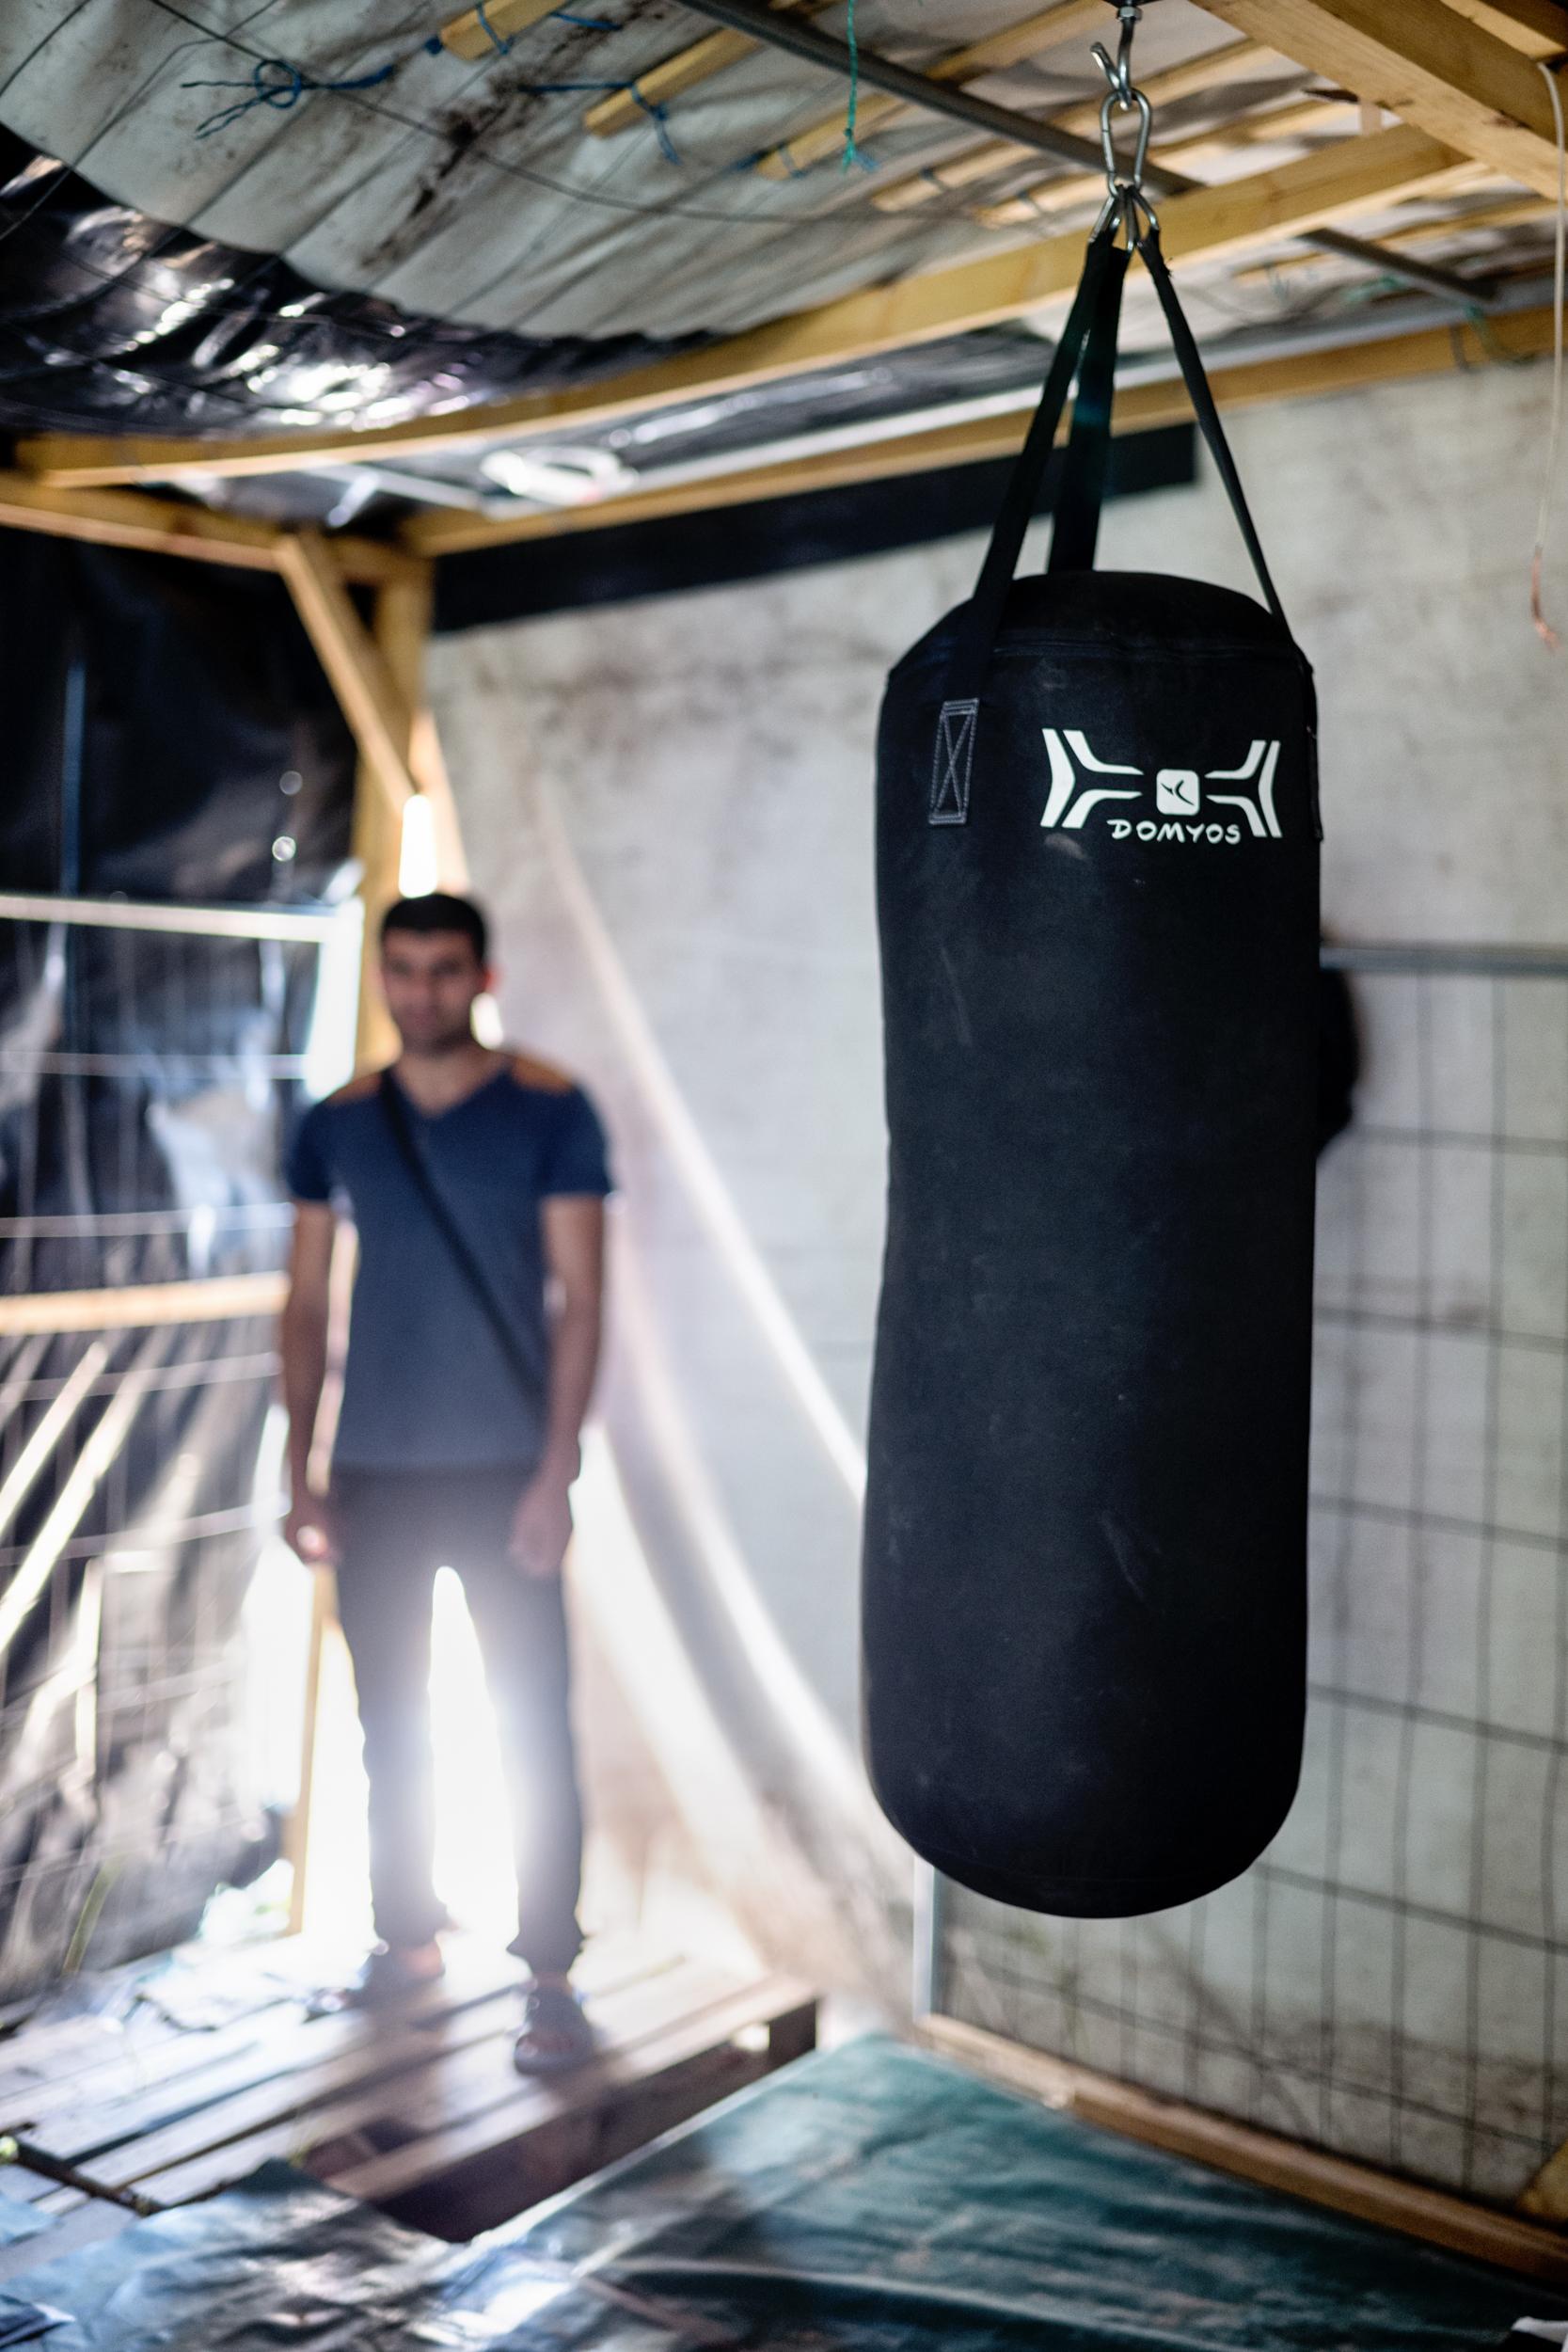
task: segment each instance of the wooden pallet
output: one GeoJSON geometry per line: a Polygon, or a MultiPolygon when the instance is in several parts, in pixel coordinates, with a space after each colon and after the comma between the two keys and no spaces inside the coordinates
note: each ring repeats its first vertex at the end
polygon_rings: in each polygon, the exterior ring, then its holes
{"type": "MultiPolygon", "coordinates": [[[[147,1979],[146,1965],[125,1971],[120,2017],[41,2018],[0,2041],[0,2124],[110,2189],[132,2190],[163,2205],[187,2202],[234,2185],[268,2157],[286,2157],[332,2185],[453,2238],[501,2221],[814,2045],[816,2001],[800,1983],[777,1976],[753,1977],[622,1940],[591,1949],[577,1972],[600,2054],[568,2077],[533,2082],[518,2075],[510,2056],[519,2012],[515,1963],[454,1938],[444,1981],[373,2015],[322,2005],[309,1950],[293,1939],[258,1954],[201,1957],[147,1979]]],[[[75,2217],[75,2233],[100,2234],[106,2222],[90,2199],[12,2167],[4,2186],[55,2224],[75,2217]]],[[[55,2227],[30,2242],[30,2262],[64,2249],[55,2227]]]]}

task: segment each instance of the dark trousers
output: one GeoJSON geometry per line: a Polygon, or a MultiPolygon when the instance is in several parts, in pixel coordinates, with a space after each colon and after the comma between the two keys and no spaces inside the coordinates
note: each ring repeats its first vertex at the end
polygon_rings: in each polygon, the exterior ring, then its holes
{"type": "Polygon", "coordinates": [[[526,1478],[518,1470],[336,1470],[332,1486],[341,1548],[338,1576],[339,1612],[355,1670],[368,1780],[371,1871],[376,1932],[387,1944],[406,1947],[426,1943],[445,1919],[432,1883],[434,1820],[428,1690],[434,1580],[438,1565],[451,1565],[462,1581],[495,1707],[513,1821],[518,1893],[518,1935],[511,1948],[537,1972],[565,1971],[582,1942],[576,1915],[583,1829],[569,1709],[569,1662],[561,1579],[527,1577],[506,1555],[510,1523],[526,1478]]]}

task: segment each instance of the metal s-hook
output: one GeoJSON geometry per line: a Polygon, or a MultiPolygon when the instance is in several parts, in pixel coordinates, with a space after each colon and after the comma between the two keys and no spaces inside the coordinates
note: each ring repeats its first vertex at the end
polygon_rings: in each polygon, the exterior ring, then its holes
{"type": "Polygon", "coordinates": [[[1152,131],[1152,107],[1146,94],[1132,82],[1132,58],[1134,35],[1142,14],[1142,0],[1116,0],[1120,29],[1117,55],[1114,62],[1103,43],[1094,43],[1093,54],[1106,77],[1107,90],[1101,111],[1101,139],[1109,193],[1095,233],[1115,221],[1125,221],[1130,248],[1136,249],[1147,233],[1158,233],[1158,218],[1142,187],[1152,131]],[[1117,116],[1128,113],[1137,115],[1137,134],[1130,170],[1123,171],[1117,151],[1115,126],[1117,116]]]}
{"type": "Polygon", "coordinates": [[[1141,20],[1143,0],[1111,0],[1117,7],[1120,30],[1117,56],[1114,67],[1102,44],[1095,43],[1093,53],[1104,71],[1108,80],[1126,104],[1132,103],[1131,62],[1133,39],[1137,25],[1141,20]]]}

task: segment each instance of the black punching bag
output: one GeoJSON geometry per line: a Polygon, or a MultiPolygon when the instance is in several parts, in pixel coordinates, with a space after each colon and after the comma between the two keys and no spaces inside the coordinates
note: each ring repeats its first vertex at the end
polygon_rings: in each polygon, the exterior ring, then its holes
{"type": "Polygon", "coordinates": [[[972,601],[942,620],[892,672],[880,721],[878,866],[890,1154],[888,1230],[873,1383],[862,1608],[867,1763],[884,1812],[918,1852],[963,1885],[1021,1907],[1067,1915],[1131,1915],[1194,1899],[1243,1870],[1281,1824],[1298,1780],[1305,1691],[1305,1560],[1315,1127],[1319,839],[1312,679],[1275,594],[1191,336],[1152,234],[1143,246],[1204,433],[1250,550],[1266,602],[1181,578],[1093,570],[1126,255],[1112,226],[1091,242],[1084,281],[972,601]],[[1048,575],[1014,582],[1018,554],[1080,358],[1082,373],[1048,575]]]}

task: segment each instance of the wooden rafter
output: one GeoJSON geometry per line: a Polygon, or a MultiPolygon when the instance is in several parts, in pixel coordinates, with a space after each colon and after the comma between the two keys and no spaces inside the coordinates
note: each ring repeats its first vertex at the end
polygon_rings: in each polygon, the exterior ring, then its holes
{"type": "MultiPolygon", "coordinates": [[[[1037,151],[1006,140],[987,140],[960,154],[900,179],[876,180],[868,196],[875,209],[892,213],[912,209],[1014,167],[1037,162],[1037,151]]],[[[1243,38],[1147,79],[1141,84],[1153,107],[1164,108],[1259,72],[1259,60],[1269,55],[1259,43],[1243,38]]],[[[1100,101],[1080,102],[1049,118],[1051,127],[1083,138],[1098,135],[1100,101]]]]}
{"type": "Polygon", "coordinates": [[[441,27],[440,41],[451,53],[473,62],[498,54],[499,45],[553,15],[562,0],[489,0],[482,15],[478,8],[470,8],[441,27]]]}
{"type": "Polygon", "coordinates": [[[1243,33],[1263,40],[1363,99],[1386,106],[1404,122],[1541,194],[1556,195],[1559,163],[1551,98],[1536,61],[1442,0],[1200,0],[1209,12],[1243,33]]]}
{"type": "Polygon", "coordinates": [[[1560,0],[1445,0],[1448,7],[1528,56],[1544,61],[1568,52],[1568,10],[1560,0]]]}
{"type": "MultiPolygon", "coordinates": [[[[1439,215],[1379,232],[1379,249],[1395,253],[1472,233],[1504,230],[1549,218],[1557,209],[1548,199],[1533,196],[1510,198],[1458,213],[1439,215]]],[[[1240,285],[1252,284],[1314,268],[1333,268],[1335,256],[1305,249],[1239,272],[1234,282],[1240,285]]]]}
{"type": "MultiPolygon", "coordinates": [[[[4,471],[0,473],[0,527],[255,570],[278,570],[280,547],[288,533],[276,525],[133,491],[72,489],[48,485],[26,473],[4,471]]],[[[334,558],[344,577],[356,584],[379,585],[406,575],[409,561],[396,547],[345,534],[333,540],[334,558]]]]}
{"type": "MultiPolygon", "coordinates": [[[[415,519],[406,529],[406,542],[431,558],[561,536],[961,466],[1017,454],[1028,421],[1022,410],[677,485],[654,487],[588,505],[497,519],[448,512],[415,519]]],[[[1484,338],[1469,326],[1438,329],[1213,369],[1215,401],[1227,411],[1308,398],[1538,357],[1552,348],[1551,310],[1543,309],[1489,321],[1484,338]]],[[[1124,389],[1117,397],[1116,425],[1124,434],[1183,421],[1192,415],[1182,385],[1175,380],[1124,389]]]]}
{"type": "MultiPolygon", "coordinates": [[[[721,27],[659,63],[642,71],[628,87],[612,91],[584,112],[583,129],[599,137],[612,135],[646,121],[649,108],[667,103],[757,53],[761,44],[745,34],[721,27]]],[[[834,0],[770,0],[773,8],[808,19],[822,13],[834,0]]]]}
{"type": "MultiPolygon", "coordinates": [[[[1059,0],[1056,6],[981,40],[941,56],[922,69],[929,80],[961,86],[1105,29],[1103,0],[1059,0]]],[[[845,114],[842,106],[759,158],[754,168],[765,177],[786,180],[839,151],[844,137],[845,114]]],[[[907,119],[911,110],[907,102],[881,91],[863,93],[857,108],[857,134],[863,135],[895,119],[907,119]]]]}
{"type": "MultiPolygon", "coordinates": [[[[184,473],[259,474],[413,453],[601,422],[868,357],[1026,315],[1069,294],[1082,270],[1083,236],[1073,232],[858,293],[617,377],[391,427],[219,442],[50,436],[25,437],[18,443],[18,460],[43,480],[75,485],[178,477],[184,473]]],[[[1294,164],[1162,201],[1161,215],[1167,254],[1178,262],[1214,260],[1287,241],[1292,236],[1447,184],[1472,172],[1467,159],[1418,132],[1402,126],[1329,147],[1294,164]]]]}

